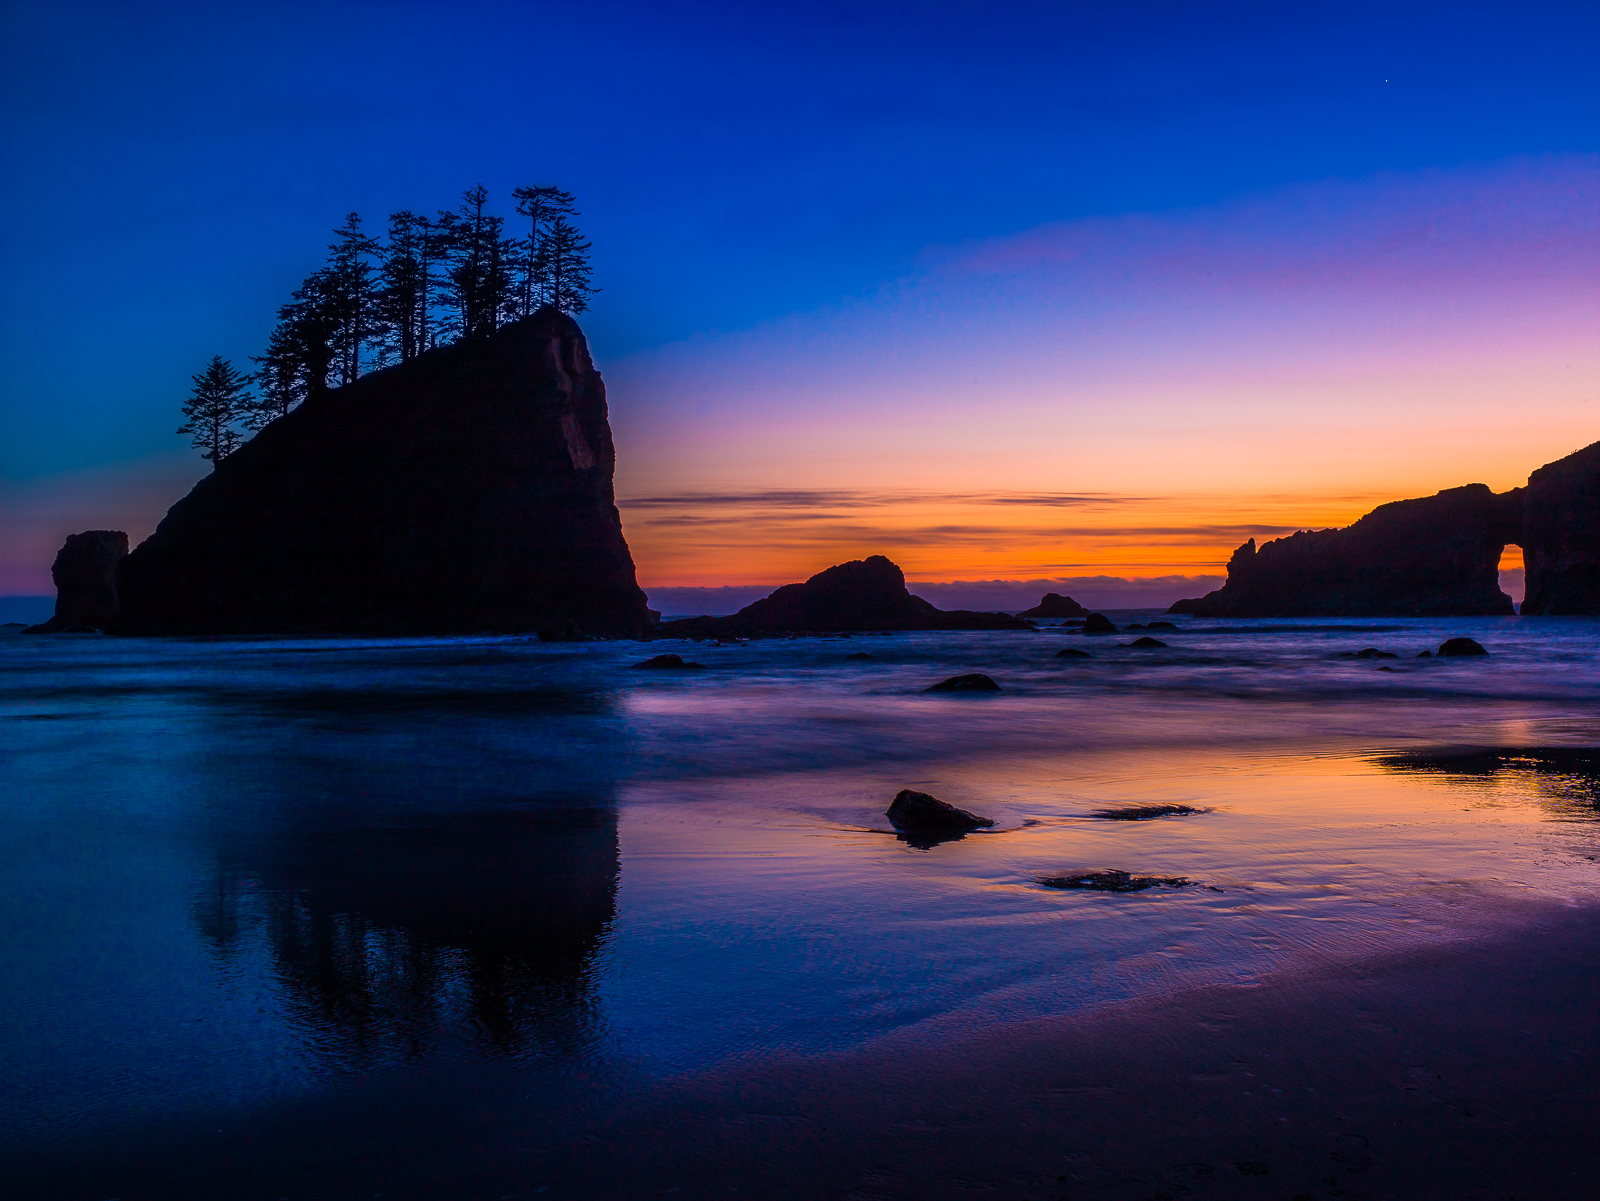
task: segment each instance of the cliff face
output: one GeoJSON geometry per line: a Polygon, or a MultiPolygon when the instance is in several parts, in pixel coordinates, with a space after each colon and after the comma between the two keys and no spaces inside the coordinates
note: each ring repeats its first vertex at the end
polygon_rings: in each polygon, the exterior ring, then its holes
{"type": "Polygon", "coordinates": [[[25,633],[48,633],[102,630],[114,624],[119,612],[117,577],[119,564],[128,553],[128,536],[122,531],[94,530],[68,536],[52,564],[52,578],[58,593],[55,611],[50,621],[29,628],[25,633]]]}
{"type": "Polygon", "coordinates": [[[1532,615],[1600,614],[1600,441],[1533,472],[1526,489],[1524,547],[1527,592],[1521,612],[1532,615]]]}
{"type": "Polygon", "coordinates": [[[131,633],[294,633],[427,634],[531,630],[548,621],[575,621],[587,634],[641,634],[650,623],[613,497],[614,452],[603,385],[577,324],[548,308],[477,343],[444,347],[317,397],[263,429],[171,509],[154,534],[123,560],[118,579],[123,614],[115,629],[131,633]]]}
{"type": "Polygon", "coordinates": [[[1004,629],[1032,629],[1031,624],[1006,614],[940,610],[924,599],[909,594],[902,570],[885,556],[877,555],[828,568],[802,583],[786,585],[730,616],[695,618],[662,624],[661,634],[687,636],[760,635],[787,632],[821,632],[1004,629]]]}
{"type": "Polygon", "coordinates": [[[1179,601],[1172,611],[1219,617],[1512,615],[1513,601],[1498,587],[1498,564],[1505,544],[1521,540],[1523,489],[1497,495],[1483,484],[1472,484],[1425,498],[1384,504],[1346,529],[1304,531],[1257,547],[1253,538],[1233,553],[1224,587],[1196,601],[1179,601]]]}

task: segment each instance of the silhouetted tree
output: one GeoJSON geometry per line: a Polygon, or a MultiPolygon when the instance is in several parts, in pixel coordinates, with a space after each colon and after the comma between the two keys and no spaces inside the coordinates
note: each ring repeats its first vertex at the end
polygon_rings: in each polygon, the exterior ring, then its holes
{"type": "Polygon", "coordinates": [[[449,277],[454,301],[458,311],[460,333],[463,338],[481,337],[491,333],[512,310],[514,301],[511,267],[515,252],[502,236],[503,218],[486,213],[487,191],[480,185],[467,191],[450,224],[449,259],[449,277]]]}
{"type": "Polygon", "coordinates": [[[333,340],[339,364],[341,385],[352,382],[360,375],[360,354],[363,344],[371,339],[376,331],[371,264],[366,260],[380,252],[378,241],[362,232],[360,216],[352,211],[343,225],[334,231],[337,240],[329,246],[330,255],[328,265],[324,272],[327,294],[331,298],[338,323],[333,340]]]}
{"type": "Polygon", "coordinates": [[[238,448],[243,439],[233,425],[249,414],[251,407],[246,378],[237,373],[231,363],[215,355],[203,372],[192,377],[194,385],[190,397],[182,406],[186,422],[175,432],[192,435],[192,445],[201,449],[204,457],[215,465],[238,448]]]}
{"type": "Polygon", "coordinates": [[[376,319],[389,338],[386,348],[397,351],[402,362],[408,360],[425,348],[423,326],[428,287],[424,258],[428,251],[423,244],[427,237],[417,217],[408,211],[390,214],[387,246],[383,248],[379,287],[375,296],[376,319]]]}
{"type": "Polygon", "coordinates": [[[280,309],[280,319],[270,337],[265,355],[251,357],[256,366],[253,378],[259,390],[244,422],[247,428],[258,429],[284,415],[303,400],[307,392],[306,361],[303,347],[290,320],[284,319],[280,309]]]}
{"type": "Polygon", "coordinates": [[[517,212],[530,220],[529,236],[517,246],[522,276],[519,311],[521,315],[531,314],[542,304],[543,288],[537,268],[539,246],[546,224],[558,216],[573,216],[580,215],[574,207],[575,199],[572,194],[554,186],[542,187],[519,187],[512,193],[517,202],[517,212]]]}
{"type": "Polygon", "coordinates": [[[568,313],[587,311],[587,297],[599,291],[590,285],[591,272],[588,254],[591,247],[561,214],[551,220],[540,242],[535,262],[535,271],[542,284],[542,301],[568,313]]]}

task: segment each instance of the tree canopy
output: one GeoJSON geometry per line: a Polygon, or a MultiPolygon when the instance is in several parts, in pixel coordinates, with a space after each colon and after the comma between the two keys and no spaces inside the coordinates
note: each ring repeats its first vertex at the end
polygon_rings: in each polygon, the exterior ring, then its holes
{"type": "Polygon", "coordinates": [[[555,186],[522,186],[512,192],[516,213],[528,221],[526,236],[507,236],[505,218],[490,212],[488,190],[481,185],[466,190],[458,207],[429,216],[404,210],[390,214],[383,238],[366,233],[359,213],[349,213],[333,235],[324,264],[309,275],[279,309],[263,355],[251,357],[256,370],[245,377],[218,355],[195,380],[195,391],[183,407],[185,432],[214,464],[237,448],[242,438],[236,427],[257,431],[317,393],[352,382],[367,370],[406,360],[443,344],[486,337],[502,325],[550,306],[571,314],[586,311],[591,294],[590,244],[569,221],[579,215],[573,195],[555,186]]]}

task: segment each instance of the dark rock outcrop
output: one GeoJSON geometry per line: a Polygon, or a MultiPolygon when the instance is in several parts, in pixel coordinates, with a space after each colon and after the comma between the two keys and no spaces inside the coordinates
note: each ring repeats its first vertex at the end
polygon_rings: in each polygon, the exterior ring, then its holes
{"type": "Polygon", "coordinates": [[[1117,627],[1104,615],[1092,612],[1085,621],[1081,632],[1086,635],[1096,635],[1115,634],[1119,632],[1117,627]]]}
{"type": "Polygon", "coordinates": [[[121,565],[119,631],[134,633],[329,633],[416,634],[554,629],[573,623],[585,634],[637,635],[651,625],[613,498],[614,451],[602,381],[575,321],[547,308],[480,340],[444,347],[311,398],[218,464],[121,565]]]}
{"type": "Polygon", "coordinates": [[[1521,490],[1497,495],[1484,485],[1474,484],[1441,492],[1433,497],[1385,504],[1345,529],[1304,531],[1257,546],[1251,538],[1232,555],[1225,586],[1194,603],[1180,602],[1171,609],[1208,617],[1399,616],[1508,615],[1515,612],[1512,601],[1498,586],[1498,564],[1505,545],[1521,537],[1521,490]]]}
{"type": "Polygon", "coordinates": [[[1130,643],[1126,645],[1132,648],[1142,648],[1146,649],[1161,648],[1167,648],[1168,644],[1155,638],[1147,636],[1141,636],[1130,643]]]}
{"type": "Polygon", "coordinates": [[[1184,887],[1192,883],[1189,879],[1181,877],[1136,877],[1125,871],[1114,869],[1075,875],[1039,878],[1038,883],[1046,887],[1061,889],[1077,889],[1106,892],[1125,893],[1141,891],[1157,886],[1184,887]]]}
{"type": "Polygon", "coordinates": [[[120,610],[117,573],[119,565],[128,554],[128,536],[122,531],[94,530],[68,536],[52,564],[52,579],[58,592],[54,614],[46,623],[26,628],[25,633],[87,632],[107,629],[117,621],[120,610]]]}
{"type": "Polygon", "coordinates": [[[1521,610],[1524,615],[1600,615],[1600,441],[1533,472],[1525,492],[1523,546],[1526,571],[1526,596],[1521,610]]]}
{"type": "Polygon", "coordinates": [[[1020,612],[1018,616],[1024,618],[1071,618],[1087,616],[1089,611],[1083,606],[1069,597],[1054,593],[1047,593],[1042,598],[1039,604],[1030,609],[1020,612]]]}
{"type": "Polygon", "coordinates": [[[1056,652],[1055,657],[1062,658],[1082,658],[1087,659],[1092,657],[1089,652],[1084,651],[1074,648],[1065,648],[1056,652]]]}
{"type": "Polygon", "coordinates": [[[965,611],[943,611],[907,590],[902,569],[882,555],[834,566],[798,584],[786,585],[728,617],[698,617],[663,623],[656,632],[663,636],[693,637],[758,636],[785,633],[832,633],[853,631],[994,630],[1031,630],[1032,624],[1006,614],[965,611]]]}
{"type": "Polygon", "coordinates": [[[1090,816],[1104,820],[1123,821],[1144,821],[1176,816],[1186,816],[1206,813],[1208,810],[1181,804],[1156,804],[1143,806],[1130,806],[1097,810],[1092,812],[1090,816]]]}
{"type": "Polygon", "coordinates": [[[1481,616],[1513,614],[1512,600],[1497,587],[1500,556],[1509,543],[1524,548],[1526,595],[1522,615],[1600,615],[1600,441],[1533,472],[1527,486],[1496,495],[1480,483],[1444,491],[1432,497],[1385,504],[1347,528],[1301,532],[1257,546],[1252,538],[1233,554],[1224,587],[1205,596],[1176,601],[1167,612],[1212,617],[1386,616],[1481,616]]]}
{"type": "Polygon", "coordinates": [[[995,822],[940,800],[928,794],[904,788],[897,794],[887,811],[887,815],[896,829],[910,831],[966,831],[995,826],[995,822]]]}
{"type": "Polygon", "coordinates": [[[647,670],[692,670],[703,669],[704,665],[697,662],[686,661],[679,655],[670,653],[655,656],[644,661],[633,664],[633,668],[647,670]]]}
{"type": "Polygon", "coordinates": [[[1490,654],[1483,646],[1470,637],[1455,637],[1445,641],[1438,649],[1438,656],[1481,656],[1490,654]]]}
{"type": "Polygon", "coordinates": [[[927,688],[924,692],[999,692],[1002,688],[990,677],[981,673],[968,673],[948,678],[927,688]]]}

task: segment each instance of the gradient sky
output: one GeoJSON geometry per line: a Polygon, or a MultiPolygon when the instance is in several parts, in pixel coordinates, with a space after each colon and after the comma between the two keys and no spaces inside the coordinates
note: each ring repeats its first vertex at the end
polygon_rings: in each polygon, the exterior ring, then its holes
{"type": "Polygon", "coordinates": [[[502,200],[517,183],[557,182],[578,194],[602,292],[583,321],[611,395],[625,523],[645,587],[784,582],[861,553],[888,552],[918,581],[1212,575],[1243,538],[1347,521],[1382,501],[1476,480],[1506,489],[1538,465],[1600,438],[1600,8],[1593,4],[1306,5],[842,4],[124,4],[5,4],[3,284],[0,294],[0,594],[49,592],[48,562],[65,533],[107,525],[140,537],[207,467],[173,432],[189,376],[216,352],[244,364],[344,213],[446,207],[477,181],[502,200]]]}

